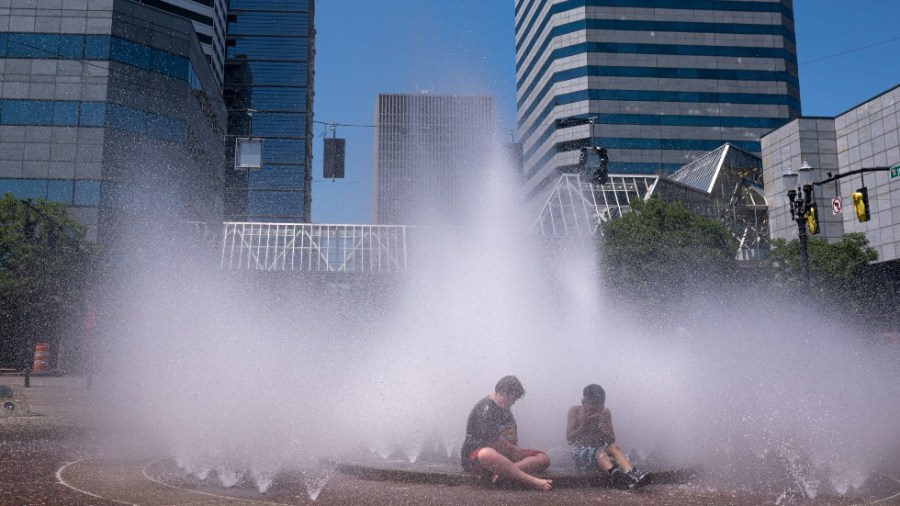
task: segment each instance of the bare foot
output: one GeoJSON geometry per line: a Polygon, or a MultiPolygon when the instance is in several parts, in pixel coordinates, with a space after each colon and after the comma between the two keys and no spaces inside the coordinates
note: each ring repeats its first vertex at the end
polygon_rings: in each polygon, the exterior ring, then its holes
{"type": "Polygon", "coordinates": [[[552,486],[552,480],[548,479],[535,478],[529,481],[529,485],[536,490],[542,491],[546,492],[551,490],[552,486]]]}

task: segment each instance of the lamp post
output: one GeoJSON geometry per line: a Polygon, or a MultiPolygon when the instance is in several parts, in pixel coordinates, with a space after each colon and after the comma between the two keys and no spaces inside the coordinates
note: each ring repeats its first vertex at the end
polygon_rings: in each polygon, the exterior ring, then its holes
{"type": "Polygon", "coordinates": [[[807,218],[810,211],[815,205],[813,194],[813,168],[804,160],[798,174],[789,167],[783,173],[784,184],[787,189],[787,194],[791,216],[798,226],[799,248],[804,291],[808,293],[810,288],[809,259],[807,241],[807,218]]]}

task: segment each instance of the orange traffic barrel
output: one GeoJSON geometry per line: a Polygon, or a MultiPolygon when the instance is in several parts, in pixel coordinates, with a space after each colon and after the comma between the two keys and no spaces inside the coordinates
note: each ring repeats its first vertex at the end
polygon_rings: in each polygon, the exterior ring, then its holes
{"type": "Polygon", "coordinates": [[[49,343],[36,343],[35,346],[34,362],[33,371],[36,372],[46,371],[48,367],[49,349],[49,343]]]}

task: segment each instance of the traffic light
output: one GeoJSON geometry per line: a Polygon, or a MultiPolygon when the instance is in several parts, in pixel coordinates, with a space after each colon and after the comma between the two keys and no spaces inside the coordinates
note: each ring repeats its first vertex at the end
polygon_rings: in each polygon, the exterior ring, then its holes
{"type": "Polygon", "coordinates": [[[579,162],[582,173],[587,177],[588,181],[594,184],[602,184],[606,182],[608,178],[608,166],[609,158],[606,149],[601,147],[582,147],[579,162]]]}
{"type": "Polygon", "coordinates": [[[324,143],[324,154],[323,177],[329,179],[344,178],[345,172],[345,139],[337,138],[325,138],[324,143]]]}
{"type": "Polygon", "coordinates": [[[852,193],[852,198],[854,205],[854,209],[857,217],[860,222],[866,222],[870,220],[871,216],[868,199],[867,188],[863,187],[852,193]]]}
{"type": "Polygon", "coordinates": [[[820,231],[817,212],[817,207],[814,205],[808,209],[806,215],[806,225],[808,230],[810,234],[815,235],[819,233],[820,231]]]}

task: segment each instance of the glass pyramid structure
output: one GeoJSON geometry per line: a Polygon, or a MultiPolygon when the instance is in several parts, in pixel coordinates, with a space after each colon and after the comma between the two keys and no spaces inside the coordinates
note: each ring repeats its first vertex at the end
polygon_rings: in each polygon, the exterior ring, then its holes
{"type": "Polygon", "coordinates": [[[536,231],[543,236],[595,235],[602,232],[602,223],[619,217],[630,210],[630,202],[634,199],[646,200],[655,196],[667,201],[681,202],[692,213],[718,220],[728,228],[738,245],[737,259],[742,260],[760,260],[766,257],[769,247],[768,207],[762,187],[762,164],[760,158],[732,144],[728,143],[701,156],[670,175],[631,175],[611,174],[608,181],[601,185],[592,185],[577,174],[562,174],[548,195],[535,225],[536,231]]]}

